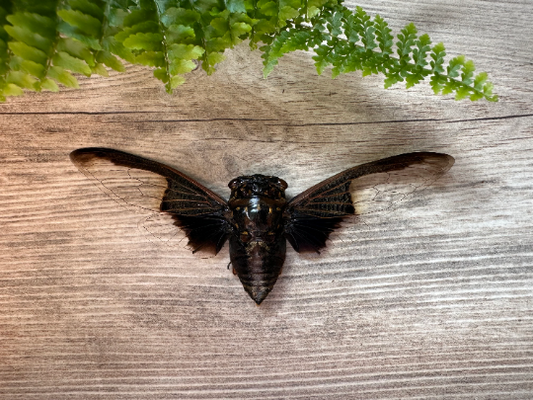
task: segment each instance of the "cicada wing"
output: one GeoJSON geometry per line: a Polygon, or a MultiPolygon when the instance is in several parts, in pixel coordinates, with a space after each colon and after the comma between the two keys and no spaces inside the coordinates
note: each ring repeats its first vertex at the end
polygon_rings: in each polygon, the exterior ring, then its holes
{"type": "Polygon", "coordinates": [[[219,196],[179,171],[160,163],[114,149],[98,148],[86,148],[73,151],[70,155],[71,160],[83,173],[94,181],[102,191],[121,204],[148,212],[165,212],[168,216],[149,216],[142,225],[160,240],[170,243],[167,238],[180,238],[178,228],[184,232],[188,239],[188,244],[193,251],[206,251],[215,254],[221,249],[227,237],[230,228],[227,203],[219,196]],[[165,219],[169,226],[164,228],[165,219]]]}
{"type": "Polygon", "coordinates": [[[149,216],[142,221],[142,228],[148,232],[156,238],[155,244],[161,244],[172,247],[178,246],[187,248],[194,253],[199,252],[204,256],[215,255],[221,250],[227,239],[229,232],[229,223],[218,215],[205,215],[198,217],[192,217],[182,216],[178,218],[175,214],[161,213],[157,213],[149,216]]]}
{"type": "Polygon", "coordinates": [[[155,172],[139,169],[137,165],[133,167],[125,165],[125,163],[116,164],[114,160],[117,153],[110,149],[88,148],[76,150],[70,154],[71,160],[82,173],[92,180],[104,193],[122,205],[134,207],[141,211],[149,212],[160,211],[161,202],[167,188],[167,178],[155,172]]]}
{"type": "Polygon", "coordinates": [[[176,247],[185,248],[194,252],[194,248],[188,245],[188,239],[185,231],[179,228],[175,223],[174,218],[170,214],[162,212],[156,212],[144,217],[138,222],[138,229],[145,233],[148,239],[155,244],[159,246],[175,248],[176,247]]]}
{"type": "Polygon", "coordinates": [[[453,166],[454,158],[445,154],[427,153],[411,153],[389,158],[392,169],[368,174],[352,180],[349,189],[356,216],[362,216],[391,209],[404,200],[412,193],[433,183],[453,166]],[[402,157],[396,161],[396,157],[402,157]]]}
{"type": "Polygon", "coordinates": [[[445,154],[425,152],[418,152],[399,155],[360,165],[344,171],[310,188],[289,201],[286,211],[285,231],[287,239],[297,252],[318,251],[326,246],[326,242],[330,235],[346,217],[353,215],[362,215],[390,208],[409,194],[422,187],[429,185],[451,168],[454,162],[453,157],[445,154]]]}

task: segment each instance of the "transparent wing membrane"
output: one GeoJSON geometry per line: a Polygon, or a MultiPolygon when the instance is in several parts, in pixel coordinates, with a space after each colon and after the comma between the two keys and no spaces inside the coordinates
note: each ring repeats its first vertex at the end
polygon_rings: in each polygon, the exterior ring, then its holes
{"type": "Polygon", "coordinates": [[[392,209],[399,203],[403,201],[416,191],[431,185],[440,177],[451,168],[453,164],[453,160],[446,157],[426,156],[418,162],[410,163],[405,163],[405,168],[393,171],[374,173],[362,176],[353,180],[349,187],[350,194],[355,210],[355,215],[364,215],[392,209]]]}

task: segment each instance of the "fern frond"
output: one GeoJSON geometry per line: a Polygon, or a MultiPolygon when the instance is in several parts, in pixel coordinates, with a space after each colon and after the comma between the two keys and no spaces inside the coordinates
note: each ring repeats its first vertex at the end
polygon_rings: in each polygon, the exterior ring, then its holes
{"type": "Polygon", "coordinates": [[[55,43],[55,20],[45,15],[41,15],[24,10],[19,6],[18,11],[5,17],[8,24],[4,25],[5,32],[9,34],[7,45],[9,52],[7,56],[9,68],[6,72],[5,81],[9,86],[6,93],[3,89],[3,95],[7,95],[20,92],[12,86],[33,91],[38,91],[42,88],[40,81],[45,80],[55,43]]]}
{"type": "Polygon", "coordinates": [[[276,36],[271,44],[260,48],[263,52],[262,58],[264,59],[264,68],[263,72],[265,77],[272,71],[277,64],[280,57],[289,52],[296,50],[308,50],[308,43],[311,37],[312,33],[310,30],[306,29],[299,30],[293,29],[286,30],[281,34],[276,36]]]}
{"type": "Polygon", "coordinates": [[[398,82],[406,82],[407,89],[428,78],[434,94],[455,94],[455,98],[498,100],[492,93],[493,87],[484,72],[476,75],[474,64],[461,56],[453,58],[445,65],[446,48],[440,43],[432,47],[428,34],[419,36],[415,26],[409,23],[394,37],[387,23],[378,15],[371,17],[359,6],[353,12],[342,5],[342,0],[64,0],[7,0],[0,3],[0,102],[7,96],[23,94],[23,90],[58,90],[58,84],[75,88],[80,85],[73,74],[108,76],[107,67],[120,72],[125,70],[122,60],[154,68],[154,76],[164,82],[169,93],[185,81],[184,76],[200,65],[209,74],[214,72],[217,64],[223,61],[225,52],[248,38],[251,50],[261,46],[265,77],[271,72],[283,55],[296,50],[311,51],[319,75],[330,66],[333,79],[341,73],[361,71],[362,75],[383,74],[386,88],[398,82]]]}
{"type": "Polygon", "coordinates": [[[13,86],[36,91],[45,90],[58,91],[57,83],[74,88],[80,87],[72,73],[79,73],[90,77],[94,73],[108,75],[102,63],[118,70],[124,69],[119,60],[103,45],[109,27],[106,15],[112,15],[111,6],[102,1],[70,0],[62,3],[59,9],[56,1],[32,2],[18,2],[11,15],[5,17],[6,22],[3,26],[5,31],[9,36],[7,44],[10,70],[6,72],[3,82],[10,85],[6,88],[0,87],[3,93],[7,90],[8,94],[19,93],[13,86]]]}
{"type": "MultiPolygon", "coordinates": [[[[380,73],[385,75],[385,89],[399,82],[406,82],[407,89],[419,83],[429,76],[432,89],[437,94],[447,94],[454,93],[457,100],[463,99],[467,97],[473,100],[484,98],[490,101],[497,101],[497,96],[492,96],[492,85],[486,83],[486,74],[479,78],[474,74],[475,67],[472,61],[466,61],[464,56],[458,56],[449,61],[448,65],[444,66],[445,49],[441,43],[431,48],[431,41],[427,33],[418,37],[416,28],[412,23],[405,26],[397,36],[396,49],[397,57],[393,57],[393,37],[387,24],[379,15],[372,19],[362,8],[357,7],[354,13],[347,10],[340,4],[328,5],[311,21],[320,29],[322,43],[292,46],[291,50],[308,48],[313,50],[315,65],[320,75],[328,65],[332,67],[332,78],[344,73],[360,70],[363,76],[380,73]]],[[[278,58],[288,51],[274,53],[272,47],[267,46],[262,48],[265,61],[265,74],[269,73],[277,63],[278,58]]],[[[297,36],[292,27],[283,29],[272,38],[273,44],[279,41],[286,42],[287,38],[297,36]]]]}

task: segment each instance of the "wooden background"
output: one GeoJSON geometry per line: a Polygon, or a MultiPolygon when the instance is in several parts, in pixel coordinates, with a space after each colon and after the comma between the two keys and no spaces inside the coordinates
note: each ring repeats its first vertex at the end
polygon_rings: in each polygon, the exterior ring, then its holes
{"type": "Polygon", "coordinates": [[[389,20],[395,32],[411,21],[436,42],[443,40],[451,57],[463,53],[495,82],[500,103],[459,101],[433,95],[428,83],[406,91],[402,84],[383,91],[383,77],[361,78],[359,72],[333,79],[316,75],[309,54],[288,55],[266,81],[262,79],[260,53],[250,53],[245,45],[227,53],[227,59],[210,78],[196,70],[185,85],[170,97],[147,68],[129,67],[127,74],[82,80],[81,90],[64,90],[58,94],[29,94],[0,104],[0,399],[533,399],[533,152],[533,37],[531,0],[499,1],[465,0],[417,1],[358,1],[358,5],[389,20]],[[289,182],[289,196],[349,166],[404,152],[421,150],[449,152],[457,161],[448,175],[400,205],[397,210],[342,229],[321,257],[303,257],[290,250],[282,276],[265,302],[257,308],[227,267],[229,258],[226,248],[215,258],[201,259],[184,250],[158,247],[138,228],[139,215],[124,209],[102,193],[68,161],[69,151],[85,146],[105,146],[139,154],[176,167],[226,197],[228,180],[247,173],[276,174],[289,182]]]}

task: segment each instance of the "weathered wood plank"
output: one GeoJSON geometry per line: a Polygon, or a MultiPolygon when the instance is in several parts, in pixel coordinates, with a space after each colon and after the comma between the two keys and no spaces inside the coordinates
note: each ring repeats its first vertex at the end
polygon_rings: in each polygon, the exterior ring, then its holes
{"type": "Polygon", "coordinates": [[[430,398],[529,399],[533,390],[533,183],[533,86],[530,78],[533,29],[529,21],[533,8],[529,1],[377,1],[357,3],[370,12],[382,14],[396,31],[411,21],[437,41],[444,41],[450,55],[465,53],[493,78],[502,99],[498,104],[461,102],[434,96],[426,84],[407,91],[400,86],[384,91],[381,77],[360,78],[358,73],[337,78],[317,77],[308,54],[287,55],[268,80],[261,79],[261,58],[243,46],[235,50],[214,76],[207,78],[199,71],[173,96],[168,96],[146,68],[130,67],[127,74],[82,81],[82,90],[14,98],[0,105],[0,184],[0,398],[5,399],[309,399],[430,398]],[[290,196],[350,166],[399,153],[420,150],[441,151],[453,155],[457,161],[450,174],[390,212],[344,227],[320,257],[300,256],[290,250],[282,276],[260,308],[249,299],[236,277],[227,270],[228,252],[203,260],[183,249],[158,246],[137,227],[142,216],[122,208],[98,190],[68,160],[69,151],[84,146],[106,146],[136,153],[174,166],[227,197],[227,182],[239,174],[260,173],[277,175],[288,181],[290,196]]]}

